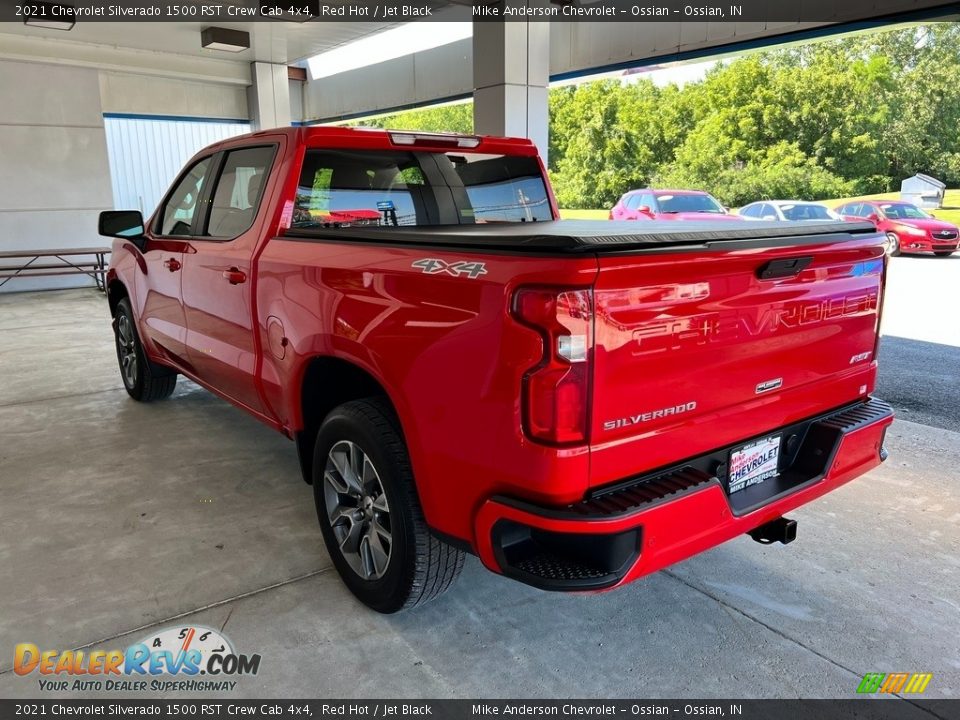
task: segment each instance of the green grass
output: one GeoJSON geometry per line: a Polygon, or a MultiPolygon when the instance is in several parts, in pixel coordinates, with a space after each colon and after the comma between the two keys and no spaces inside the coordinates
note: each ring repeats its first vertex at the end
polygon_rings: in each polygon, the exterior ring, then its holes
{"type": "MultiPolygon", "coordinates": [[[[932,211],[936,218],[949,222],[960,225],[960,189],[946,190],[943,206],[945,207],[932,211]]],[[[605,209],[561,209],[560,214],[562,219],[607,219],[609,210],[605,209]]],[[[871,195],[817,201],[832,209],[853,200],[899,200],[899,192],[893,192],[871,195]]]]}
{"type": "Polygon", "coordinates": [[[597,220],[607,220],[609,215],[609,210],[605,209],[560,209],[560,214],[562,219],[597,220]]]}

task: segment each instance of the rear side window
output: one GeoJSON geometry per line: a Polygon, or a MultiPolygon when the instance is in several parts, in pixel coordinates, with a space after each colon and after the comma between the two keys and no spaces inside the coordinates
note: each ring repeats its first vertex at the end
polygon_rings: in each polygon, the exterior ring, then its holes
{"type": "Polygon", "coordinates": [[[208,157],[199,161],[190,168],[176,185],[165,201],[160,221],[159,234],[166,236],[189,236],[191,232],[191,227],[201,191],[210,169],[212,158],[208,157]]]}
{"type": "Polygon", "coordinates": [[[234,238],[247,231],[254,222],[276,149],[268,146],[237,149],[228,152],[214,192],[205,235],[225,239],[234,238]]]}
{"type": "Polygon", "coordinates": [[[293,228],[368,226],[417,226],[498,222],[532,222],[552,219],[552,212],[537,158],[471,153],[432,153],[428,152],[308,150],[305,156],[295,202],[292,224],[293,228]]]}

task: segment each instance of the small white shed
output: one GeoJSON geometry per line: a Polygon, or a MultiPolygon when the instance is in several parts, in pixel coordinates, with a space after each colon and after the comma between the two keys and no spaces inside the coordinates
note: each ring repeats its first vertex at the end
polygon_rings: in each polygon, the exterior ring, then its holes
{"type": "Polygon", "coordinates": [[[903,180],[901,184],[901,200],[908,202],[922,208],[941,208],[944,196],[945,184],[939,180],[930,176],[919,173],[911,177],[903,180]]]}

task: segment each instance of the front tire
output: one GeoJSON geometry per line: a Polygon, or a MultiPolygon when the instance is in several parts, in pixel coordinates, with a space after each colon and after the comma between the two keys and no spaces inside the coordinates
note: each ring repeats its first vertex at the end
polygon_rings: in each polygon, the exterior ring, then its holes
{"type": "Polygon", "coordinates": [[[332,411],[321,425],[314,451],[313,486],[318,519],[329,554],[343,582],[358,599],[372,609],[382,613],[391,613],[421,605],[445,592],[460,573],[464,559],[463,552],[439,540],[430,533],[422,513],[407,452],[396,417],[387,404],[377,398],[345,403],[332,411]]]}
{"type": "Polygon", "coordinates": [[[114,320],[115,340],[118,362],[125,389],[132,398],[141,402],[148,402],[168,398],[175,389],[177,377],[175,372],[150,362],[147,358],[138,334],[131,306],[127,298],[123,298],[117,305],[114,320]]]}
{"type": "Polygon", "coordinates": [[[887,233],[887,241],[886,254],[891,257],[896,257],[900,256],[900,244],[898,236],[894,233],[887,233]]]}

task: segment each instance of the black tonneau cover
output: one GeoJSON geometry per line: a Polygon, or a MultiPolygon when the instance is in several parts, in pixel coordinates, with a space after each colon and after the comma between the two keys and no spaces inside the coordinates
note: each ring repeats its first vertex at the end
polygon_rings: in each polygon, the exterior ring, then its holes
{"type": "Polygon", "coordinates": [[[379,227],[375,226],[294,228],[285,232],[284,237],[291,240],[311,241],[347,240],[351,241],[445,247],[542,252],[618,252],[632,250],[664,251],[668,249],[709,249],[722,243],[724,248],[781,246],[852,240],[877,231],[869,222],[848,222],[696,221],[638,221],[561,220],[546,222],[403,227],[379,227]]]}

